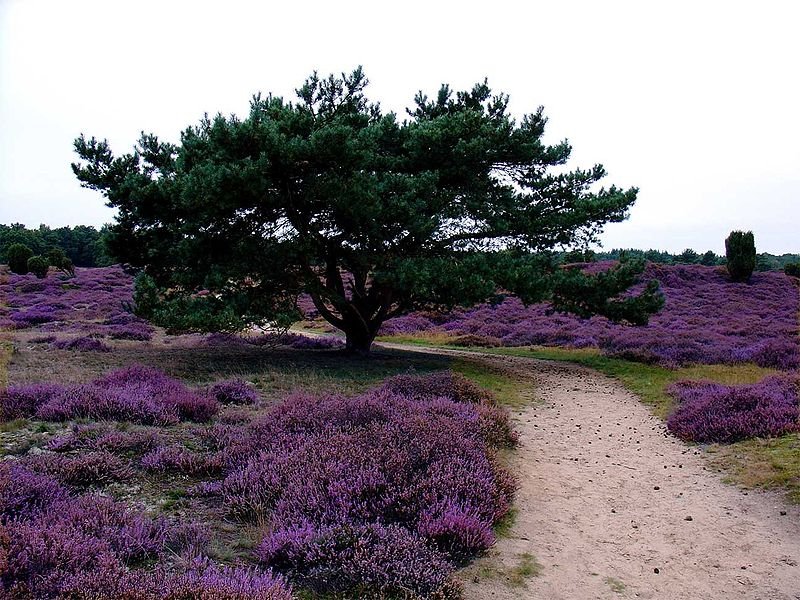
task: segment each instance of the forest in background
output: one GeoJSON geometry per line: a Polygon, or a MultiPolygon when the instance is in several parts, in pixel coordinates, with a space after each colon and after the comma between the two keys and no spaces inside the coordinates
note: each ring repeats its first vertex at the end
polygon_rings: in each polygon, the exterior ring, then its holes
{"type": "MultiPolygon", "coordinates": [[[[6,249],[17,242],[26,245],[37,255],[43,255],[53,248],[60,248],[76,267],[99,267],[108,266],[117,262],[109,253],[105,242],[110,229],[107,224],[98,229],[92,226],[83,226],[52,228],[43,224],[34,229],[30,229],[19,223],[8,225],[0,223],[0,264],[7,263],[6,249]]],[[[710,266],[725,264],[725,257],[710,250],[701,253],[689,248],[678,254],[652,249],[613,249],[609,251],[584,251],[562,252],[561,259],[565,262],[591,262],[605,260],[618,260],[623,254],[632,257],[639,257],[656,264],[699,264],[710,266]]],[[[800,263],[800,254],[789,254],[775,255],[768,253],[757,253],[756,271],[782,271],[787,264],[800,263]]]]}

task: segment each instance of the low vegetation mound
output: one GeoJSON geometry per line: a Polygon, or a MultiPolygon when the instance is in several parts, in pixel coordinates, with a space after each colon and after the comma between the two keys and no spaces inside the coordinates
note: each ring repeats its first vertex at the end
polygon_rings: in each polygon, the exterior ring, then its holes
{"type": "Polygon", "coordinates": [[[706,443],[729,443],[756,437],[773,437],[800,430],[800,410],[798,406],[798,381],[796,377],[781,376],[767,378],[757,384],[729,386],[703,381],[685,381],[674,384],[668,391],[678,400],[679,405],[666,422],[671,432],[684,440],[706,443]]]}
{"type": "Polygon", "coordinates": [[[214,398],[191,390],[182,383],[154,369],[140,366],[133,366],[113,371],[89,384],[75,385],[41,384],[10,386],[0,393],[0,418],[7,420],[30,417],[47,421],[65,421],[79,419],[127,421],[143,424],[171,425],[183,420],[206,422],[219,411],[219,404],[214,398]]]}

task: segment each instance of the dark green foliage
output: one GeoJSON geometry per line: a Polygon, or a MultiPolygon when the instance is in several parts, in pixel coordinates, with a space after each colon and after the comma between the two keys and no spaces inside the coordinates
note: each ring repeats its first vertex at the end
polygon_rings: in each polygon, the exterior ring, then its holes
{"type": "Polygon", "coordinates": [[[136,315],[148,319],[154,324],[166,328],[168,332],[204,332],[211,331],[232,333],[253,325],[264,326],[270,324],[280,329],[285,329],[301,318],[294,306],[287,306],[284,312],[273,311],[271,306],[267,306],[259,313],[259,304],[244,294],[238,297],[232,296],[223,299],[206,292],[190,295],[160,290],[152,277],[142,271],[135,279],[133,311],[136,315]]]}
{"type": "Polygon", "coordinates": [[[708,266],[712,266],[720,264],[720,259],[713,251],[709,250],[703,254],[699,261],[701,265],[708,266]]]}
{"type": "Polygon", "coordinates": [[[675,257],[674,262],[678,264],[697,264],[701,261],[701,257],[697,252],[690,248],[686,248],[683,252],[679,254],[675,257]]]}
{"type": "Polygon", "coordinates": [[[800,278],[800,263],[788,263],[784,268],[785,274],[794,277],[800,278]]]}
{"type": "MultiPolygon", "coordinates": [[[[566,141],[548,147],[542,140],[546,121],[541,108],[517,122],[507,113],[508,96],[493,93],[485,82],[461,93],[443,85],[432,100],[420,92],[404,121],[369,101],[365,95],[366,78],[360,68],[349,75],[321,79],[314,73],[297,92],[296,104],[271,95],[253,97],[248,117],[208,117],[182,133],[180,144],[164,143],[145,133],[132,153],[114,157],[107,142],[81,136],[74,144],[81,161],[72,168],[84,186],[101,191],[119,214],[108,239],[112,253],[123,261],[144,268],[159,289],[159,301],[170,305],[161,315],[176,320],[176,327],[218,327],[217,320],[205,320],[208,310],[233,326],[290,317],[299,293],[308,292],[321,316],[346,333],[349,350],[367,351],[382,321],[415,308],[469,304],[492,297],[500,287],[533,301],[549,298],[562,274],[549,252],[558,247],[584,248],[595,241],[604,224],[624,220],[638,190],[596,187],[606,173],[600,164],[586,170],[563,171],[572,149],[566,141]],[[203,316],[182,323],[182,310],[203,316]]],[[[611,317],[638,322],[652,304],[649,299],[605,303],[598,297],[581,308],[611,309],[611,317]]],[[[620,290],[600,283],[601,292],[620,290]]]]}
{"type": "MultiPolygon", "coordinates": [[[[9,225],[0,224],[0,262],[6,262],[8,258],[8,251],[11,245],[21,243],[31,248],[33,254],[47,256],[53,250],[61,250],[66,257],[74,265],[82,267],[108,266],[115,262],[109,257],[105,247],[105,237],[108,233],[107,226],[98,230],[89,226],[63,227],[54,229],[42,224],[38,229],[27,229],[24,225],[16,223],[9,225]]],[[[50,263],[60,269],[69,272],[65,267],[50,263]]]]}
{"type": "Polygon", "coordinates": [[[644,267],[644,260],[623,258],[620,264],[614,268],[594,276],[589,275],[578,268],[568,268],[559,273],[552,293],[552,305],[557,310],[573,313],[581,317],[588,318],[595,314],[602,314],[615,321],[623,321],[635,325],[646,325],[650,315],[660,310],[665,303],[656,280],[649,281],[638,295],[624,295],[625,291],[635,284],[644,267]]]}
{"type": "Polygon", "coordinates": [[[576,249],[568,252],[563,255],[562,260],[564,264],[596,262],[597,258],[596,254],[594,251],[587,249],[576,249]]]}
{"type": "Polygon", "coordinates": [[[32,273],[38,278],[42,279],[46,277],[49,269],[49,264],[47,258],[40,256],[33,256],[27,260],[27,270],[32,273]]]}
{"type": "Polygon", "coordinates": [[[733,282],[744,282],[749,280],[756,266],[756,249],[752,232],[732,231],[725,241],[727,265],[728,272],[733,282]]]}
{"type": "Polygon", "coordinates": [[[9,267],[12,272],[19,274],[25,274],[29,271],[28,266],[28,261],[34,255],[32,250],[28,246],[18,243],[13,244],[7,249],[6,254],[9,267]]]}
{"type": "Polygon", "coordinates": [[[47,260],[50,266],[52,266],[69,275],[74,275],[74,266],[71,260],[69,259],[61,248],[51,248],[46,255],[47,260]]]}
{"type": "Polygon", "coordinates": [[[774,255],[767,253],[757,253],[757,265],[756,270],[771,271],[783,271],[786,265],[794,263],[800,263],[800,254],[791,254],[787,253],[782,255],[774,255]]]}

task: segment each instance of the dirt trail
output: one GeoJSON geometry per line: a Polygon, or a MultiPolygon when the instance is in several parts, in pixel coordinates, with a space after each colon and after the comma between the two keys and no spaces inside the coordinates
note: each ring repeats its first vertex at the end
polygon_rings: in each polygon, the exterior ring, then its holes
{"type": "Polygon", "coordinates": [[[500,539],[490,554],[466,571],[466,599],[548,599],[637,598],[702,600],[735,598],[769,600],[800,599],[800,508],[785,505],[778,495],[742,490],[722,483],[720,475],[708,469],[708,461],[701,453],[670,436],[661,421],[615,380],[577,365],[528,359],[483,355],[485,360],[499,364],[531,382],[537,402],[513,415],[522,443],[513,460],[520,487],[516,504],[518,515],[508,537],[500,539]],[[491,573],[500,566],[507,574],[520,564],[522,554],[531,553],[541,565],[541,573],[517,588],[491,573]]]}

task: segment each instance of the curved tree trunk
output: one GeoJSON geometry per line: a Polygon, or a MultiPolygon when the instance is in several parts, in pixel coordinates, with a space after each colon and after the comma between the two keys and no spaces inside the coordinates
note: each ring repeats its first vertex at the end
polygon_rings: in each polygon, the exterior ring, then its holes
{"type": "Polygon", "coordinates": [[[354,311],[349,317],[344,319],[338,327],[344,331],[346,338],[346,351],[353,354],[364,355],[369,354],[372,344],[383,321],[375,318],[371,319],[366,319],[359,313],[354,311]]]}
{"type": "Polygon", "coordinates": [[[344,329],[346,336],[346,352],[359,355],[365,355],[369,354],[373,341],[377,333],[366,330],[362,327],[353,327],[344,329]]]}

